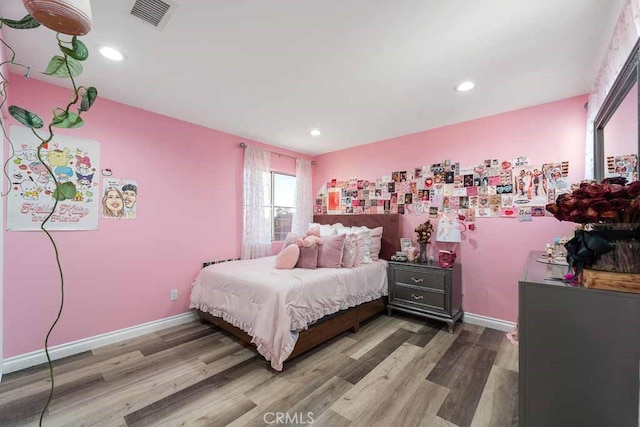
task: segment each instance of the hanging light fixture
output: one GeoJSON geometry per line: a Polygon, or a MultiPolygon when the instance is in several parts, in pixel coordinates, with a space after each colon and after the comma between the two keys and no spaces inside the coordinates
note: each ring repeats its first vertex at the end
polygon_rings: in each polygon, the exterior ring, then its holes
{"type": "Polygon", "coordinates": [[[92,22],[92,17],[90,0],[22,0],[26,9],[38,22],[54,31],[70,35],[81,36],[86,34],[91,30],[92,22]]]}

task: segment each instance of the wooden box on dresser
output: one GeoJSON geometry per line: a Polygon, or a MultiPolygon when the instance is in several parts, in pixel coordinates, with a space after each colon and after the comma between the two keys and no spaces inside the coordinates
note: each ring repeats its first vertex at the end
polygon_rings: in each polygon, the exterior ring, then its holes
{"type": "Polygon", "coordinates": [[[523,276],[519,283],[519,425],[529,427],[547,426],[586,427],[635,427],[639,426],[640,348],[640,294],[598,290],[571,286],[556,280],[549,280],[548,266],[536,260],[544,257],[543,252],[532,251],[527,259],[523,276]]]}
{"type": "Polygon", "coordinates": [[[389,261],[388,273],[389,291],[389,301],[387,309],[389,315],[395,310],[401,311],[433,319],[440,320],[448,324],[449,332],[453,332],[454,323],[463,316],[462,303],[461,268],[459,263],[454,264],[453,268],[442,268],[437,265],[389,261]]]}

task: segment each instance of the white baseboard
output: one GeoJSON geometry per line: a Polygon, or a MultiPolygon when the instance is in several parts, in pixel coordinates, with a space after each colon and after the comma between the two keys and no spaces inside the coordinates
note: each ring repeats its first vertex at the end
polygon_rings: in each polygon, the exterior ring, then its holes
{"type": "Polygon", "coordinates": [[[471,313],[465,312],[463,318],[463,322],[466,323],[473,324],[498,330],[506,332],[510,332],[513,331],[517,323],[494,318],[471,313]]]}
{"type": "MultiPolygon", "coordinates": [[[[197,315],[192,312],[189,312],[177,315],[118,330],[55,346],[49,348],[49,354],[52,360],[54,360],[88,351],[98,347],[104,346],[175,326],[193,321],[197,319],[197,315]]],[[[3,363],[3,373],[5,374],[23,369],[43,363],[47,361],[44,349],[5,359],[3,363]]]]}

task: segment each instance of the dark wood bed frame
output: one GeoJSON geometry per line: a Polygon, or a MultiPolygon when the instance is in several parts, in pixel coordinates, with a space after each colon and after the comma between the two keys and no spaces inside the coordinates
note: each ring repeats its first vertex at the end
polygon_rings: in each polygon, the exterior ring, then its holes
{"type": "MultiPolygon", "coordinates": [[[[359,331],[360,323],[386,310],[387,296],[379,299],[345,310],[324,318],[300,333],[293,351],[287,359],[287,361],[321,344],[342,333],[351,329],[355,332],[359,331]]],[[[387,260],[399,250],[400,242],[400,217],[397,213],[387,215],[314,215],[314,222],[322,224],[331,224],[340,223],[346,226],[366,226],[370,228],[383,227],[382,247],[379,257],[387,260]]],[[[206,322],[226,331],[250,345],[252,337],[245,332],[220,318],[199,310],[196,310],[202,323],[206,322]]]]}

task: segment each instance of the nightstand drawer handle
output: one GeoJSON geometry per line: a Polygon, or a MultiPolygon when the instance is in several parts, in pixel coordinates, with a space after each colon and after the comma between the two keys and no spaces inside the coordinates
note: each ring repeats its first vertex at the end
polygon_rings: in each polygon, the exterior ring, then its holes
{"type": "Polygon", "coordinates": [[[420,300],[424,298],[424,296],[416,296],[415,294],[411,294],[412,298],[414,298],[416,300],[420,300]]]}
{"type": "Polygon", "coordinates": [[[412,277],[412,281],[415,283],[419,283],[423,282],[424,279],[423,278],[417,279],[414,277],[412,277]]]}

